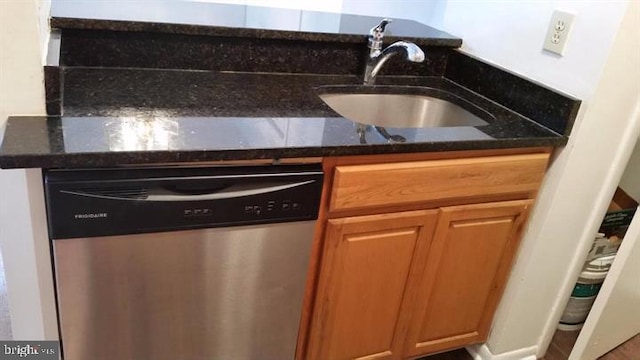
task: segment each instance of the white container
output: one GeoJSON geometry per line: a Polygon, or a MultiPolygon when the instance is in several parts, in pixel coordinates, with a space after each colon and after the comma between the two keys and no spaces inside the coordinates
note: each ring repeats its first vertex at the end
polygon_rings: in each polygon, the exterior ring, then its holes
{"type": "Polygon", "coordinates": [[[565,309],[558,326],[559,330],[569,331],[581,329],[585,321],[608,272],[615,255],[611,255],[592,260],[586,263],[583,271],[580,275],[565,309]]]}

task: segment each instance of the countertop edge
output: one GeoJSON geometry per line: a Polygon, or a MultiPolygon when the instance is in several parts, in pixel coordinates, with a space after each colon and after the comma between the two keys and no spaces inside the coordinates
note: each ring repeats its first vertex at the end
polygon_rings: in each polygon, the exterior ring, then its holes
{"type": "Polygon", "coordinates": [[[466,141],[439,143],[415,143],[410,145],[398,144],[389,144],[354,146],[291,148],[270,148],[262,149],[222,150],[143,151],[123,152],[56,154],[28,154],[14,155],[8,154],[0,155],[0,169],[51,168],[97,168],[142,165],[148,166],[161,165],[193,164],[207,162],[218,162],[248,160],[254,160],[321,157],[328,157],[364,155],[402,154],[456,151],[491,150],[518,148],[553,147],[566,145],[568,139],[565,135],[556,137],[523,139],[507,139],[480,141],[466,141]]]}

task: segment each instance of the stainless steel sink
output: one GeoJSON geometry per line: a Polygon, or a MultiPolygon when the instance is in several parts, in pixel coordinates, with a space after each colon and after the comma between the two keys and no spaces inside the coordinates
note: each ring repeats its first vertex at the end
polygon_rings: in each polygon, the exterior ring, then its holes
{"type": "Polygon", "coordinates": [[[449,127],[464,126],[475,126],[488,125],[486,121],[460,106],[448,101],[434,97],[423,95],[394,94],[360,93],[353,94],[349,93],[325,93],[318,95],[326,104],[343,117],[359,123],[381,127],[398,128],[449,127]]]}

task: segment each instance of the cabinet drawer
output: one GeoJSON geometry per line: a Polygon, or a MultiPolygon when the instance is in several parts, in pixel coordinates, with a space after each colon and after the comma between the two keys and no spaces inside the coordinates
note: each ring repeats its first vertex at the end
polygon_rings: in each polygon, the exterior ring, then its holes
{"type": "Polygon", "coordinates": [[[329,210],[348,210],[434,201],[475,198],[494,195],[522,194],[526,197],[530,197],[537,191],[543,178],[549,157],[547,153],[437,160],[404,162],[400,163],[342,166],[336,166],[329,210]]]}

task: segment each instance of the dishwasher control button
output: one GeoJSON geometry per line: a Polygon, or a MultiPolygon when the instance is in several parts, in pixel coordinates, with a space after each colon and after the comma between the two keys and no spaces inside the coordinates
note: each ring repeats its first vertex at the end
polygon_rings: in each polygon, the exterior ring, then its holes
{"type": "Polygon", "coordinates": [[[290,209],[291,208],[291,204],[290,200],[284,200],[282,204],[282,210],[284,210],[286,211],[290,209]]]}
{"type": "Polygon", "coordinates": [[[209,216],[213,215],[213,213],[212,209],[208,208],[204,208],[206,209],[202,209],[202,215],[205,216],[209,216]]]}
{"type": "Polygon", "coordinates": [[[256,215],[260,215],[262,210],[260,206],[254,206],[253,208],[256,215]]]}
{"type": "Polygon", "coordinates": [[[255,207],[251,206],[248,205],[244,207],[244,212],[248,214],[249,213],[253,213],[253,208],[255,207]]]}
{"type": "Polygon", "coordinates": [[[194,209],[193,211],[193,215],[196,216],[201,216],[203,212],[203,210],[201,209],[194,209]]]}
{"type": "Polygon", "coordinates": [[[299,210],[300,208],[300,204],[298,203],[293,203],[292,205],[292,209],[295,210],[299,210]]]}
{"type": "Polygon", "coordinates": [[[185,209],[183,212],[183,216],[185,217],[189,217],[193,216],[193,211],[190,209],[185,209]]]}

